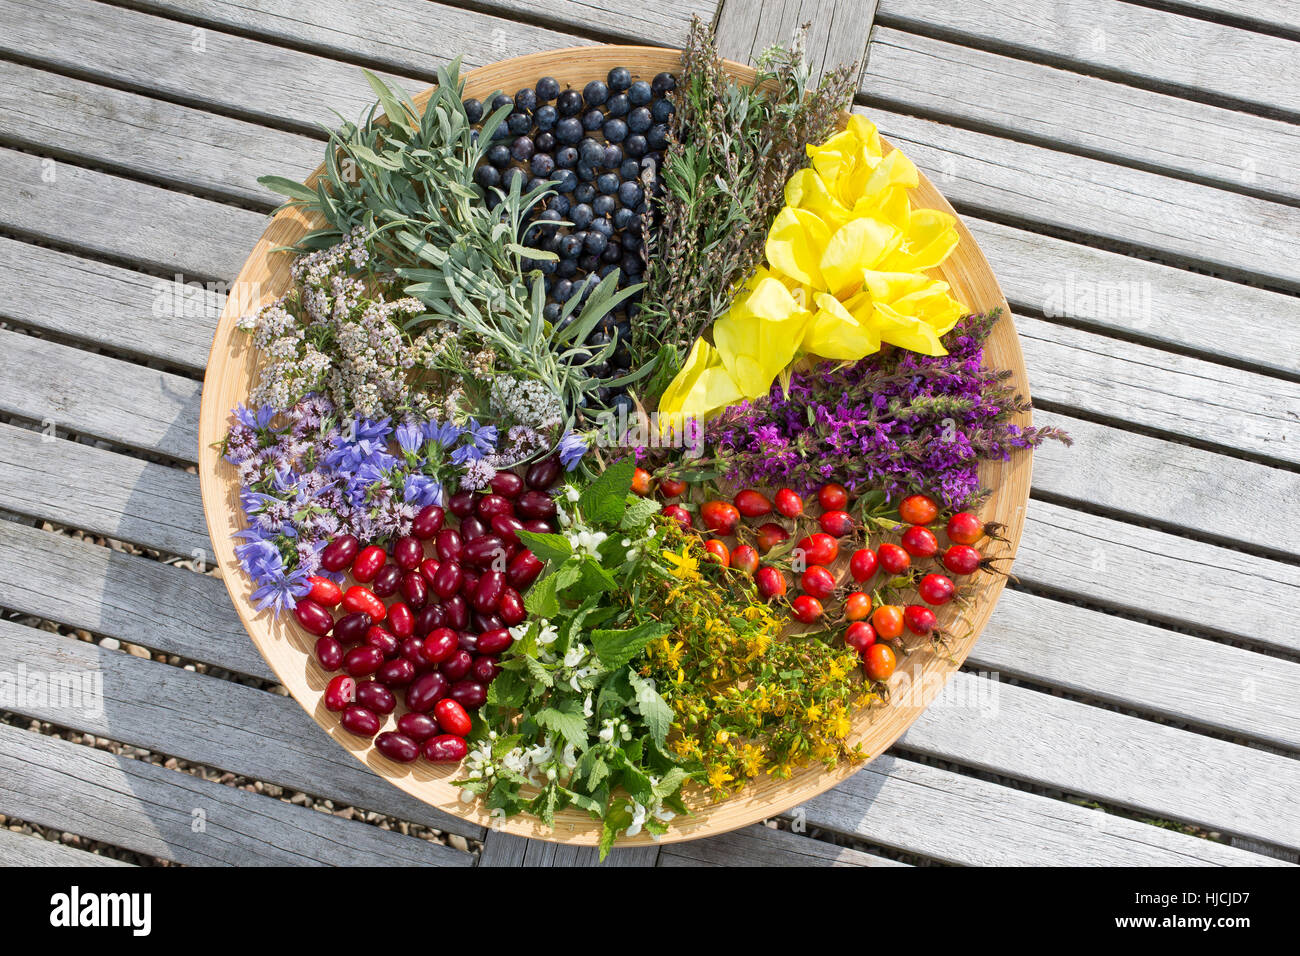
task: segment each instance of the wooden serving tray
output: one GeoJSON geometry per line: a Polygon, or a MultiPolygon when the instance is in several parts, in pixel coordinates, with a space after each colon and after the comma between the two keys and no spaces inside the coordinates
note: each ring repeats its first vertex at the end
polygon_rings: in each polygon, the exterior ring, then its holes
{"type": "MultiPolygon", "coordinates": [[[[241,316],[278,297],[288,288],[291,255],[270,250],[292,244],[316,225],[296,209],[276,214],[243,266],[217,327],[204,380],[199,431],[199,471],[204,510],[216,558],[236,609],[255,645],[290,693],[338,743],[388,781],[429,804],[482,825],[532,838],[577,844],[597,844],[601,825],[585,812],[571,809],[557,815],[553,831],[527,816],[494,822],[480,803],[461,803],[460,789],[451,785],[459,767],[396,763],[382,756],[365,740],[342,730],[337,715],[324,709],[322,695],[329,678],[314,659],[314,637],[298,626],[292,614],[257,613],[249,600],[253,587],[234,556],[234,533],[244,527],[235,468],[221,458],[216,446],[228,431],[231,410],[249,396],[260,355],[235,325],[241,316]]],[[[887,706],[864,708],[855,715],[853,736],[873,758],[883,752],[917,719],[964,660],[992,612],[1006,579],[999,575],[980,574],[970,604],[960,612],[951,605],[939,610],[940,624],[955,633],[948,654],[937,653],[927,645],[903,657],[890,681],[891,701],[887,706]]],[[[465,74],[465,95],[485,99],[497,91],[513,92],[548,74],[577,89],[615,66],[627,66],[638,80],[680,68],[680,51],[653,47],[599,46],[546,51],[485,66],[465,74]]],[[[722,833],[781,813],[828,789],[862,767],[845,763],[832,772],[813,762],[786,781],[765,777],[718,804],[687,795],[694,814],[675,819],[661,842],[676,842],[722,833]]],[[[952,294],[975,312],[1001,306],[1005,311],[985,345],[985,362],[1014,372],[1010,383],[1025,397],[1030,393],[1023,358],[1006,300],[985,257],[959,218],[960,245],[939,271],[952,288],[952,294]]],[[[980,516],[1007,525],[1005,553],[1014,554],[1022,534],[1031,476],[1031,455],[1025,451],[1009,462],[984,463],[980,473],[983,485],[994,490],[980,516]]],[[[954,211],[935,186],[922,174],[914,205],[954,211]]],[[[754,82],[755,70],[729,61],[726,69],[741,81],[754,82]]],[[[618,845],[645,843],[651,838],[643,833],[618,845]]],[[[430,94],[426,91],[413,98],[421,108],[430,94]]],[[[953,702],[977,714],[974,702],[953,702]]],[[[1031,423],[1027,412],[1015,421],[1024,427],[1031,423]]]]}

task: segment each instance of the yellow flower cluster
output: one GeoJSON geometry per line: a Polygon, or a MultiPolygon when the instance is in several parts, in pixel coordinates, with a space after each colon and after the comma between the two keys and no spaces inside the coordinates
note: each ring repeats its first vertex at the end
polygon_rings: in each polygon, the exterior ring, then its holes
{"type": "Polygon", "coordinates": [[[760,398],[800,354],[834,360],[857,360],[877,351],[883,342],[928,355],[947,354],[939,340],[967,310],[949,294],[948,284],[924,274],[950,256],[958,241],[954,217],[936,210],[912,208],[909,191],[919,185],[916,167],[897,149],[884,156],[878,130],[867,118],[854,114],[845,129],[820,146],[807,146],[811,165],[792,176],[785,188],[786,205],[773,222],[765,245],[766,262],[737,294],[728,313],[712,325],[712,343],[697,339],[683,367],[660,399],[660,413],[671,417],[703,417],[742,400],[760,398]]]}
{"type": "Polygon", "coordinates": [[[852,707],[874,699],[854,677],[858,658],[850,648],[834,648],[816,639],[783,640],[785,621],[768,606],[759,602],[748,579],[702,559],[699,543],[668,521],[663,531],[671,548],[662,551],[663,589],[647,589],[641,596],[641,611],[674,626],[672,632],[648,644],[646,676],[653,676],[674,714],[668,748],[678,759],[692,766],[716,797],[724,796],[764,773],[784,778],[810,759],[832,766],[841,760],[860,760],[864,754],[850,741],[852,707]]]}

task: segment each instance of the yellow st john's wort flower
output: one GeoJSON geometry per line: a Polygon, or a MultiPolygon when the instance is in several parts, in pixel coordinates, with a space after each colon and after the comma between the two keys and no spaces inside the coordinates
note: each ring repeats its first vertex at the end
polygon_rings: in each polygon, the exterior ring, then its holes
{"type": "Polygon", "coordinates": [[[669,550],[663,550],[660,557],[673,566],[668,573],[680,580],[694,580],[700,577],[698,570],[698,559],[684,551],[680,553],[669,550]]]}

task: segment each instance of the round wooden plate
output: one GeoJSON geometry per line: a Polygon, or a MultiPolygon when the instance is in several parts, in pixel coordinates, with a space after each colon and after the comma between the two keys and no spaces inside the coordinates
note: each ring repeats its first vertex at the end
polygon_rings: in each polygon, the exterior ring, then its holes
{"type": "MultiPolygon", "coordinates": [[[[429,804],[487,826],[528,837],[577,844],[598,843],[601,824],[575,809],[559,814],[553,831],[525,816],[494,822],[478,802],[461,803],[459,788],[450,785],[459,768],[399,764],[380,755],[369,742],[341,730],[338,717],[324,708],[321,697],[328,678],[313,656],[314,639],[288,613],[277,620],[270,612],[257,613],[250,602],[251,584],[234,557],[234,533],[244,527],[235,468],[221,458],[216,446],[229,428],[231,410],[249,397],[259,356],[236,326],[237,319],[283,293],[289,285],[290,254],[270,252],[273,248],[290,245],[315,224],[294,209],[276,214],[242,269],[218,323],[204,381],[200,423],[199,471],[205,514],[217,561],[235,606],[251,638],[285,687],[330,735],[383,778],[429,804]]],[[[939,620],[956,634],[946,655],[925,646],[902,658],[891,683],[889,706],[865,708],[855,716],[854,736],[872,757],[885,751],[927,707],[965,657],[990,616],[1005,580],[1000,575],[980,574],[973,602],[960,612],[946,607],[939,620]]],[[[466,95],[485,99],[496,91],[515,91],[547,74],[578,88],[616,66],[627,66],[638,79],[681,68],[679,51],[651,47],[597,46],[543,52],[484,66],[465,75],[466,95]]],[[[692,816],[676,819],[662,842],[676,842],[721,833],[779,814],[821,793],[862,768],[846,763],[830,773],[814,762],[785,781],[764,777],[721,803],[691,798],[692,816]]],[[[1014,553],[1021,537],[1030,484],[1031,456],[1025,452],[1006,463],[985,463],[980,472],[983,485],[994,490],[981,515],[1008,526],[1006,553],[1014,553]]],[[[940,270],[956,297],[975,311],[1008,306],[984,255],[959,219],[960,246],[940,270]]],[[[1018,340],[1007,310],[986,343],[986,363],[1013,371],[1011,385],[1027,397],[1028,383],[1018,340]]],[[[934,185],[923,176],[913,204],[953,212],[934,185]]],[[[740,80],[754,82],[752,68],[728,62],[727,69],[740,80]]],[[[619,845],[649,841],[644,833],[619,845]]],[[[423,107],[428,91],[413,98],[423,107]]],[[[1018,424],[1030,425],[1030,415],[1023,414],[1018,424]]]]}

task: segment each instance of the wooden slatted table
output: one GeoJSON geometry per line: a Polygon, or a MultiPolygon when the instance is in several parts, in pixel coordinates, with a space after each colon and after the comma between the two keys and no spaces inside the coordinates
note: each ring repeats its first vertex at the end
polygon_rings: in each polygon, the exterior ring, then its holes
{"type": "Polygon", "coordinates": [[[1078,443],[1040,451],[1017,575],[961,675],[894,748],[843,785],[775,820],[707,841],[615,851],[607,865],[828,864],[1296,864],[1300,838],[1300,548],[1290,536],[1300,524],[1300,19],[1293,4],[1203,0],[1147,5],[1095,0],[682,0],[636,5],[570,0],[316,0],[305,15],[293,0],[0,0],[0,154],[6,188],[0,207],[0,634],[0,674],[65,674],[102,681],[103,706],[78,709],[27,696],[0,701],[0,863],[584,865],[594,853],[484,831],[412,800],[342,752],[274,683],[204,561],[210,553],[194,469],[200,383],[221,298],[276,203],[254,180],[269,170],[301,177],[319,162],[322,122],[358,113],[371,99],[359,65],[419,89],[441,62],[462,51],[469,66],[542,49],[597,42],[680,44],[693,14],[715,22],[726,54],[748,60],[808,20],[813,63],[861,62],[857,104],[941,186],[981,242],[1016,312],[1041,422],[1067,427],[1078,443]]]}

